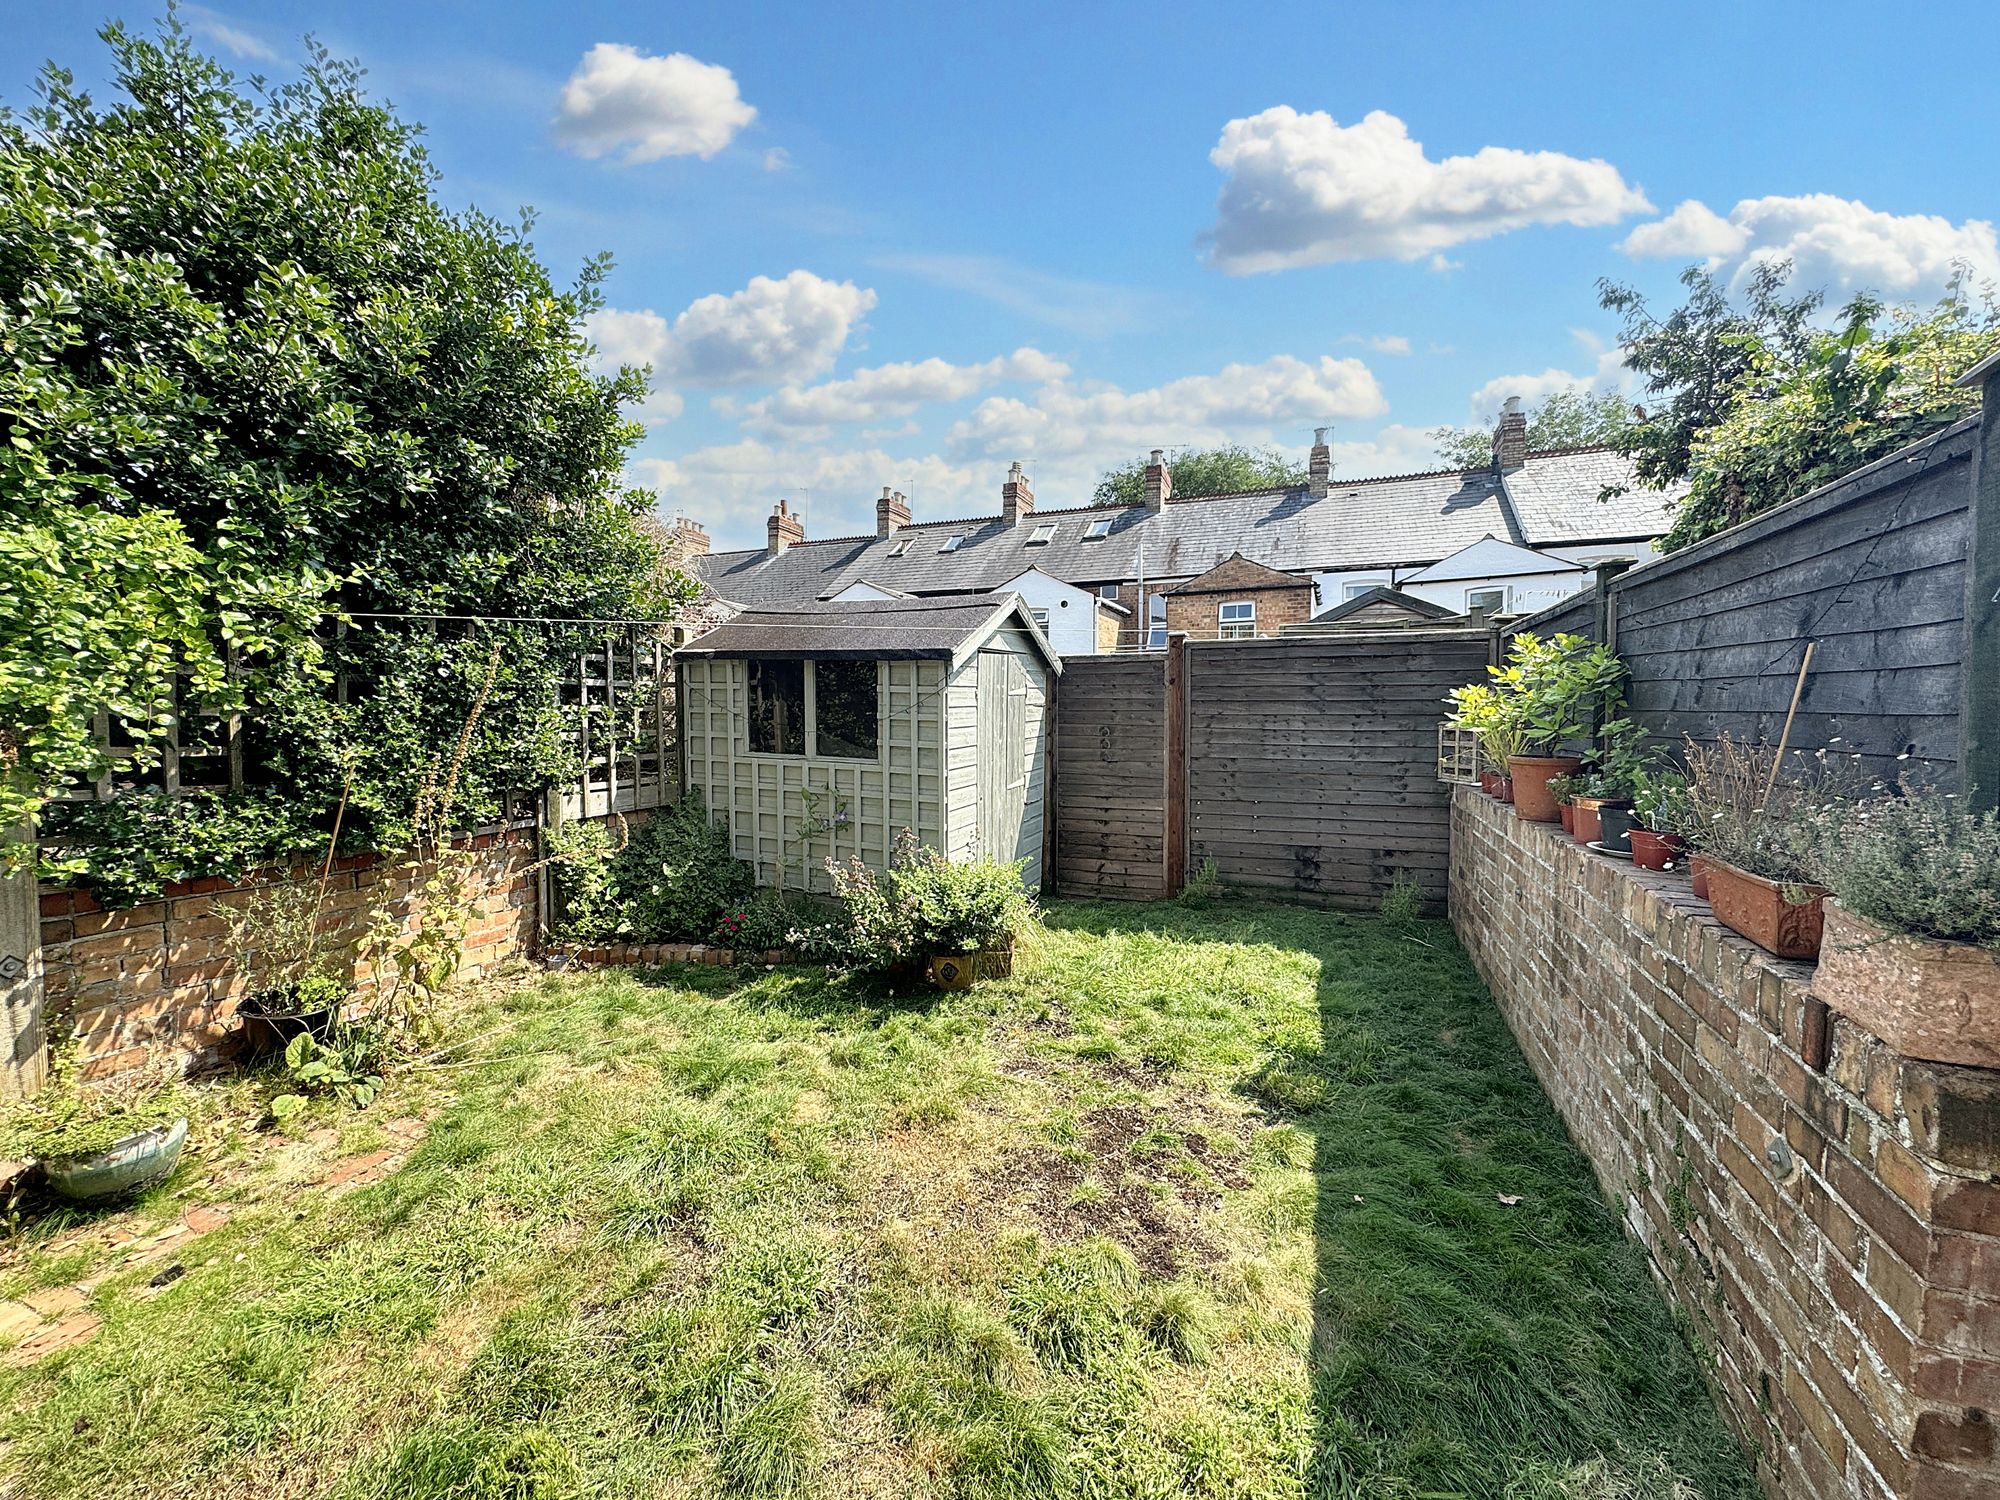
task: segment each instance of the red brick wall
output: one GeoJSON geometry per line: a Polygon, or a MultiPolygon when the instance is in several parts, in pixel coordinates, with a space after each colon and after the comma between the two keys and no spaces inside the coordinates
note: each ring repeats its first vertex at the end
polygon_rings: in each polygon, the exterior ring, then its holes
{"type": "MultiPolygon", "coordinates": [[[[92,1074],[110,1073],[140,1061],[146,1042],[170,1041],[203,1062],[222,1055],[243,986],[226,973],[223,920],[214,913],[217,901],[282,880],[318,882],[321,868],[315,863],[284,872],[263,872],[235,885],[211,878],[170,887],[160,900],[108,912],[83,892],[44,887],[41,896],[46,1015],[70,1008],[84,1032],[85,1056],[92,1074]]],[[[531,952],[538,932],[532,834],[485,835],[474,840],[473,905],[459,978],[475,978],[504,959],[531,952]]],[[[328,887],[328,913],[359,913],[378,901],[384,879],[397,882],[391,898],[406,907],[410,883],[401,866],[385,865],[377,855],[358,855],[337,861],[328,887]]]]}
{"type": "Polygon", "coordinates": [[[1283,625],[1308,620],[1312,612],[1313,590],[1309,581],[1283,587],[1247,588],[1227,593],[1167,594],[1167,624],[1170,631],[1184,632],[1193,640],[1214,640],[1219,638],[1219,605],[1226,601],[1254,601],[1256,606],[1255,632],[1260,636],[1276,636],[1283,625]]]}
{"type": "Polygon", "coordinates": [[[1906,1060],[1839,1016],[1830,1017],[1826,1072],[1808,1064],[1807,1026],[1824,1013],[1809,999],[1810,966],[1774,960],[1721,927],[1679,874],[1652,875],[1598,856],[1465,787],[1452,808],[1451,918],[1542,1083],[1713,1361],[1711,1377],[1728,1415],[1757,1450],[1767,1492],[1784,1500],[1893,1496],[1953,1500],[2000,1496],[2000,1454],[1989,1415],[2000,1408],[2000,1074],[1906,1060]],[[1774,1139],[1790,1153],[1789,1169],[1766,1156],[1774,1139]]]}

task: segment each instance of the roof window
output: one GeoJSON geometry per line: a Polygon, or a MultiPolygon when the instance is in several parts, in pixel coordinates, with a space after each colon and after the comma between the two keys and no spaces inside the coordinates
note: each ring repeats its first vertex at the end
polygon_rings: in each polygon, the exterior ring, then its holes
{"type": "Polygon", "coordinates": [[[1087,525],[1082,537],[1083,541],[1096,541],[1104,539],[1108,534],[1111,528],[1112,522],[1109,518],[1091,520],[1087,525]]]}
{"type": "Polygon", "coordinates": [[[1058,529],[1057,523],[1044,523],[1036,526],[1027,540],[1027,545],[1045,545],[1053,540],[1058,529]]]}
{"type": "Polygon", "coordinates": [[[965,539],[964,534],[953,534],[945,539],[939,549],[940,554],[946,554],[954,552],[960,548],[965,539]]]}

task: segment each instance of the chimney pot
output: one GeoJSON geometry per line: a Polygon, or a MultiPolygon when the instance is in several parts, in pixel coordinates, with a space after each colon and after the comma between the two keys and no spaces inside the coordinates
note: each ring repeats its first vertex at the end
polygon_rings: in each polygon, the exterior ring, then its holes
{"type": "Polygon", "coordinates": [[[676,516],[671,533],[675,551],[674,561],[682,561],[694,557],[708,554],[711,549],[710,538],[701,524],[684,516],[676,516]]]}
{"type": "Polygon", "coordinates": [[[1308,487],[1310,497],[1316,499],[1325,498],[1329,492],[1333,465],[1327,438],[1329,427],[1314,428],[1314,446],[1310,449],[1308,487]]]}
{"type": "Polygon", "coordinates": [[[790,546],[802,543],[806,537],[803,522],[790,513],[787,500],[780,499],[767,522],[767,556],[776,557],[790,546]]]}
{"type": "Polygon", "coordinates": [[[1517,395],[1504,401],[1493,435],[1491,447],[1493,469],[1500,474],[1523,467],[1527,454],[1527,419],[1521,408],[1523,403],[1517,395]]]}
{"type": "Polygon", "coordinates": [[[911,514],[907,501],[902,494],[885,485],[876,503],[877,537],[883,538],[889,537],[902,528],[910,524],[911,514]]]}
{"type": "Polygon", "coordinates": [[[1020,461],[1013,461],[1010,466],[1002,492],[1002,520],[1009,526],[1017,525],[1024,519],[1032,515],[1034,510],[1034,497],[1031,485],[1024,473],[1020,461]]]}
{"type": "Polygon", "coordinates": [[[1144,492],[1146,509],[1158,512],[1172,495],[1172,485],[1170,471],[1164,460],[1164,450],[1153,449],[1144,472],[1144,492]]]}

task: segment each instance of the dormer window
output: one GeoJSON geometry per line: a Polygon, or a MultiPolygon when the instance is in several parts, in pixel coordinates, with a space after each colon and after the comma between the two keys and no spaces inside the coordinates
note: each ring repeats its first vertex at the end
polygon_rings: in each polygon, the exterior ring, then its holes
{"type": "Polygon", "coordinates": [[[961,534],[955,534],[946,538],[938,550],[942,555],[954,552],[960,548],[966,538],[961,534]]]}
{"type": "Polygon", "coordinates": [[[1044,523],[1036,526],[1031,534],[1027,539],[1027,546],[1045,545],[1052,541],[1057,533],[1058,527],[1056,523],[1044,523]]]}
{"type": "Polygon", "coordinates": [[[1112,522],[1109,518],[1092,520],[1088,523],[1082,537],[1083,541],[1096,541],[1104,539],[1108,534],[1111,528],[1112,522]]]}

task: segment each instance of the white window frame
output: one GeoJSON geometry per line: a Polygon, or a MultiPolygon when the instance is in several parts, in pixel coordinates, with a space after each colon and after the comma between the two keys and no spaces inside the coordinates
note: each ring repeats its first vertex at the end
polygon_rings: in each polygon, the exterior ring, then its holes
{"type": "Polygon", "coordinates": [[[965,540],[964,534],[953,534],[945,539],[938,550],[940,554],[946,554],[954,552],[960,548],[965,540]]]}
{"type": "Polygon", "coordinates": [[[1058,523],[1043,523],[1036,526],[1026,541],[1026,545],[1033,546],[1047,545],[1054,540],[1058,530],[1058,523]]]}
{"type": "Polygon", "coordinates": [[[1227,640],[1254,639],[1256,635],[1256,605],[1254,600],[1230,600],[1218,603],[1218,639],[1227,640]]]}
{"type": "Polygon", "coordinates": [[[1039,608],[1030,606],[1029,614],[1039,628],[1046,634],[1050,625],[1050,611],[1046,608],[1039,608]]]}
{"type": "Polygon", "coordinates": [[[1346,603],[1367,593],[1388,586],[1383,581],[1369,581],[1365,582],[1346,582],[1342,584],[1342,602],[1346,603]]]}
{"type": "Polygon", "coordinates": [[[897,540],[887,556],[891,558],[900,558],[906,555],[913,544],[914,538],[905,537],[897,540]]]}
{"type": "Polygon", "coordinates": [[[1115,583],[1099,585],[1096,591],[1097,598],[1117,603],[1122,593],[1122,586],[1115,583]]]}
{"type": "Polygon", "coordinates": [[[1464,591],[1463,604],[1464,611],[1469,614],[1480,608],[1489,608],[1496,613],[1508,613],[1511,600],[1511,588],[1504,584],[1468,586],[1464,591]],[[1480,606],[1473,603],[1476,595],[1499,595],[1499,604],[1491,606],[1480,606]]]}
{"type": "Polygon", "coordinates": [[[1087,523],[1082,537],[1083,541],[1100,541],[1107,537],[1113,523],[1110,518],[1093,519],[1087,523]]]}

